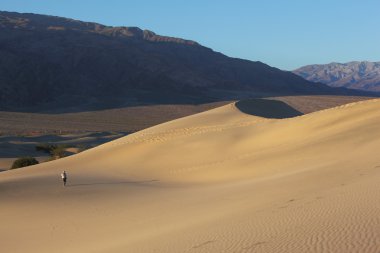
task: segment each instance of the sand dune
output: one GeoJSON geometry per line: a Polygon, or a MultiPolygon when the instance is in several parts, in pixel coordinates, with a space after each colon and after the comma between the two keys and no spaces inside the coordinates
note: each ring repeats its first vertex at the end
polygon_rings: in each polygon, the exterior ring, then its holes
{"type": "Polygon", "coordinates": [[[2,220],[0,235],[2,252],[217,252],[380,252],[380,160],[378,153],[380,146],[380,100],[368,100],[287,119],[270,119],[248,115],[240,111],[232,104],[153,127],[102,145],[74,156],[26,168],[0,173],[0,213],[2,220]],[[69,172],[69,186],[65,188],[60,185],[59,174],[64,168],[69,172]]]}
{"type": "MultiPolygon", "coordinates": [[[[53,134],[53,135],[66,133],[101,132],[107,131],[120,132],[135,132],[158,124],[215,108],[231,102],[223,101],[206,104],[192,105],[183,104],[139,106],[94,111],[71,113],[62,113],[59,111],[51,111],[43,113],[29,113],[0,111],[0,135],[10,134],[11,135],[17,134],[18,135],[53,134]]],[[[303,113],[308,113],[349,103],[363,100],[372,99],[371,97],[345,96],[287,96],[271,98],[285,102],[296,110],[303,113]]]]}

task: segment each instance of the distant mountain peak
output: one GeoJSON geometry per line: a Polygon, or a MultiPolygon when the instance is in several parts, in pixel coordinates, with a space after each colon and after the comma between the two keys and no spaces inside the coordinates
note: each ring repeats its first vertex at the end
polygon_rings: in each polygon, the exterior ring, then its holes
{"type": "Polygon", "coordinates": [[[295,70],[292,72],[310,81],[323,83],[333,87],[341,87],[370,91],[380,92],[380,62],[360,61],[352,61],[347,63],[340,63],[334,62],[327,64],[322,64],[308,65],[295,70]]]}

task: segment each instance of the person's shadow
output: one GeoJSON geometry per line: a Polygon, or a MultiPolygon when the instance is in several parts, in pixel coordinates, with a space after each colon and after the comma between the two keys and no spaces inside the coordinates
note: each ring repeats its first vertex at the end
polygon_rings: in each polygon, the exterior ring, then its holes
{"type": "Polygon", "coordinates": [[[101,182],[81,183],[77,184],[67,184],[66,187],[81,187],[99,185],[113,185],[126,184],[143,185],[148,184],[153,182],[157,182],[160,180],[146,180],[142,181],[119,181],[101,182]]]}

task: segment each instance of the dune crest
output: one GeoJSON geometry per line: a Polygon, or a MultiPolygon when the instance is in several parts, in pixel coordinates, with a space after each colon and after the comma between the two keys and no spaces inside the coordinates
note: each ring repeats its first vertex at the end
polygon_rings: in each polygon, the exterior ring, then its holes
{"type": "Polygon", "coordinates": [[[191,116],[161,124],[102,145],[74,156],[28,168],[0,173],[0,192],[1,214],[4,219],[0,234],[3,240],[1,248],[5,252],[71,252],[380,252],[380,207],[379,200],[380,161],[378,154],[380,146],[380,99],[354,103],[288,119],[271,119],[245,114],[232,104],[191,116]],[[64,188],[59,180],[59,173],[64,169],[69,173],[69,186],[64,188]]]}

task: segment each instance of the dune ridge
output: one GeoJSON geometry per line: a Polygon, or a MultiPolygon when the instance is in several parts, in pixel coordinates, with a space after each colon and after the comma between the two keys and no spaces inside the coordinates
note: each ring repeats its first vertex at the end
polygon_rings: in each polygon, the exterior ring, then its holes
{"type": "Polygon", "coordinates": [[[195,115],[161,124],[102,145],[67,158],[22,169],[0,173],[0,192],[1,214],[4,226],[0,229],[1,249],[5,252],[125,252],[378,252],[380,248],[380,185],[380,160],[377,155],[380,145],[380,99],[357,102],[288,119],[270,119],[244,114],[231,104],[195,115]],[[58,174],[64,169],[69,172],[69,187],[61,187],[58,174]]]}

